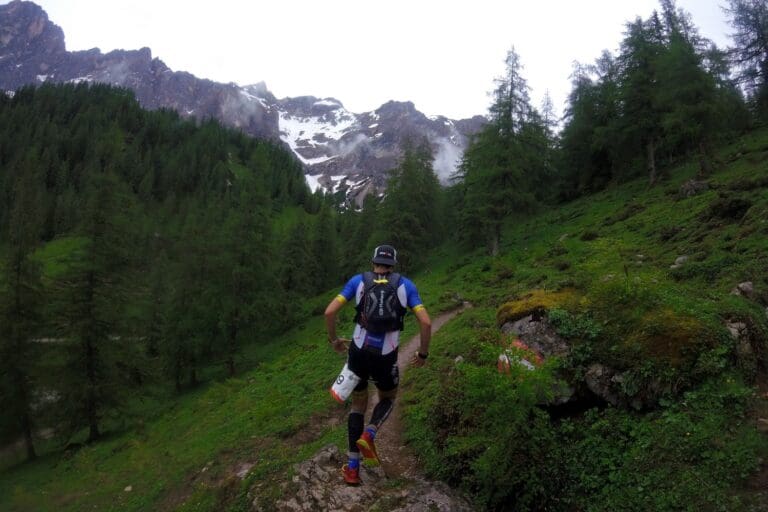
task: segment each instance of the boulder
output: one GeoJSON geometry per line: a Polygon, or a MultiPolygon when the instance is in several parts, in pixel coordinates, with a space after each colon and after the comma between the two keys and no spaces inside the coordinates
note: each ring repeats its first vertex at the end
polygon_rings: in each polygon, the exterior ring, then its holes
{"type": "Polygon", "coordinates": [[[570,352],[570,348],[565,339],[558,335],[555,329],[549,322],[546,316],[538,316],[531,314],[512,322],[508,322],[502,325],[501,329],[503,333],[517,337],[526,345],[545,358],[552,356],[562,356],[566,355],[570,352]]]}
{"type": "Polygon", "coordinates": [[[585,376],[585,381],[588,388],[592,393],[601,398],[612,405],[617,406],[620,402],[620,398],[615,388],[622,383],[622,377],[617,375],[614,370],[599,363],[594,363],[588,369],[585,376]]]}
{"type": "Polygon", "coordinates": [[[704,181],[700,181],[692,179],[687,181],[681,185],[680,189],[680,193],[682,197],[691,197],[708,190],[710,188],[708,183],[704,181]]]}
{"type": "Polygon", "coordinates": [[[680,267],[689,260],[689,256],[685,255],[680,255],[682,256],[677,257],[673,265],[670,266],[671,269],[675,269],[680,267]]]}
{"type": "Polygon", "coordinates": [[[753,284],[750,280],[739,284],[731,290],[731,294],[736,295],[743,296],[753,301],[756,297],[753,284]]]}

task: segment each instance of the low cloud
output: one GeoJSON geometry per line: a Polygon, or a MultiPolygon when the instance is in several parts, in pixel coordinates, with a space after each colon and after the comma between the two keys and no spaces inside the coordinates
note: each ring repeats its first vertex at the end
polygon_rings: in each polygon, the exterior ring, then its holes
{"type": "Polygon", "coordinates": [[[464,152],[463,149],[455,145],[446,139],[442,138],[434,141],[438,148],[433,161],[433,167],[438,178],[443,185],[449,184],[450,179],[457,169],[464,152]]]}

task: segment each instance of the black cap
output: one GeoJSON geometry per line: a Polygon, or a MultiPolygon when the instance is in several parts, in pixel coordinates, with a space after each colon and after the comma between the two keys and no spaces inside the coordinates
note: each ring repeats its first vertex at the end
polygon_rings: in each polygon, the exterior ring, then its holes
{"type": "Polygon", "coordinates": [[[388,245],[379,245],[374,251],[372,262],[378,264],[390,266],[394,266],[397,262],[396,255],[397,257],[397,252],[392,246],[388,245]]]}

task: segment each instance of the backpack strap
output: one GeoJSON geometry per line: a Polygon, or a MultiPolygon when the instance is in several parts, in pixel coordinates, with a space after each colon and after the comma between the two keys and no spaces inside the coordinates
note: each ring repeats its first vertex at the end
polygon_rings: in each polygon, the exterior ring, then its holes
{"type": "Polygon", "coordinates": [[[354,318],[354,322],[362,325],[361,321],[361,317],[364,310],[368,292],[372,288],[375,274],[371,271],[367,271],[362,274],[363,282],[363,292],[362,297],[359,303],[355,305],[356,314],[354,318]]]}

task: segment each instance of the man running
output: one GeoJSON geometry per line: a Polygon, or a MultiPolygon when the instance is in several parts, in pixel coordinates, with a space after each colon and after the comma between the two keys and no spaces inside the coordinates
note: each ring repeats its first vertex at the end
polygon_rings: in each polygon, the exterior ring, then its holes
{"type": "Polygon", "coordinates": [[[421,367],[426,363],[431,336],[431,321],[414,284],[408,279],[392,271],[397,261],[395,249],[387,244],[375,248],[372,260],[373,271],[356,275],[349,280],[339,295],[330,302],[325,311],[325,319],[329,341],[336,352],[343,353],[348,350],[348,368],[362,379],[352,393],[348,425],[349,446],[348,463],[342,468],[344,481],[355,486],[360,483],[359,470],[361,453],[366,465],[377,465],[379,461],[374,443],[377,432],[392,410],[399,382],[399,369],[397,363],[399,337],[403,327],[403,319],[408,309],[413,312],[420,324],[420,345],[411,362],[412,366],[421,367]],[[352,341],[336,336],[336,317],[339,310],[354,298],[356,307],[355,326],[352,341]],[[365,426],[364,417],[368,401],[368,379],[373,381],[378,391],[379,400],[372,413],[370,422],[365,426]]]}

